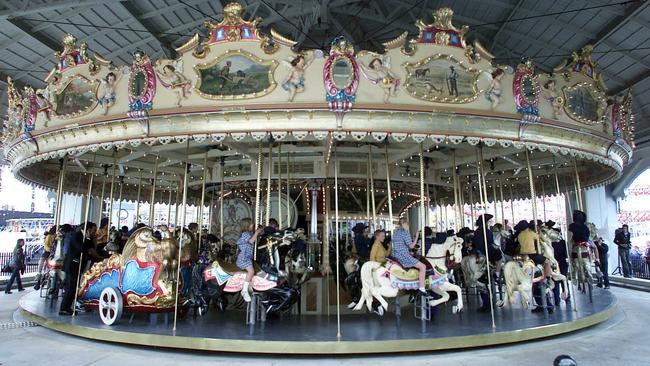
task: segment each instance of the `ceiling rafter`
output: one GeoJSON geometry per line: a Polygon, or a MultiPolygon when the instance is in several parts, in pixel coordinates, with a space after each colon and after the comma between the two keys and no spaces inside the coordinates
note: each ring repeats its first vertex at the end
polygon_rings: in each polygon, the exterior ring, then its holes
{"type": "Polygon", "coordinates": [[[66,9],[79,6],[104,4],[114,2],[114,0],[75,0],[77,1],[60,0],[60,1],[41,3],[35,3],[31,0],[28,5],[22,9],[17,10],[9,9],[0,10],[0,19],[19,17],[23,17],[28,15],[62,9],[66,9]]]}
{"type": "Polygon", "coordinates": [[[169,42],[165,41],[160,35],[160,30],[156,29],[155,25],[150,21],[141,18],[141,14],[139,10],[129,1],[120,1],[121,5],[125,10],[133,19],[137,25],[144,29],[148,31],[149,33],[160,46],[163,52],[167,58],[172,59],[176,57],[176,53],[174,49],[169,42]]]}
{"type": "Polygon", "coordinates": [[[25,34],[39,43],[43,45],[48,48],[54,52],[58,50],[60,46],[59,43],[47,35],[38,32],[34,32],[31,26],[26,22],[18,18],[11,18],[6,21],[11,24],[25,34]]]}

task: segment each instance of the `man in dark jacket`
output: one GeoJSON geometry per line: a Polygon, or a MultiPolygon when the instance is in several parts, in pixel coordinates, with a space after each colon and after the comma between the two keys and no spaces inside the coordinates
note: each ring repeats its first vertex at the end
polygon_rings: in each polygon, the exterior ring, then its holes
{"type": "Polygon", "coordinates": [[[64,261],[65,282],[64,283],[64,296],[62,300],[59,315],[72,315],[74,297],[77,290],[80,273],[80,268],[82,256],[87,256],[90,249],[94,249],[94,240],[97,227],[95,223],[90,222],[78,226],[76,230],[68,233],[64,237],[63,242],[66,249],[64,261]],[[86,227],[86,235],[84,235],[84,227],[86,227]]]}
{"type": "Polygon", "coordinates": [[[631,247],[631,242],[629,228],[627,224],[623,224],[622,228],[616,230],[615,235],[614,243],[618,245],[618,253],[624,277],[629,279],[631,276],[631,266],[629,256],[630,251],[631,247]]]}
{"type": "Polygon", "coordinates": [[[608,290],[610,287],[608,273],[608,245],[604,241],[602,237],[597,240],[593,241],[597,248],[600,261],[599,263],[600,269],[602,273],[602,277],[598,278],[598,282],[597,287],[603,287],[608,290]]]}

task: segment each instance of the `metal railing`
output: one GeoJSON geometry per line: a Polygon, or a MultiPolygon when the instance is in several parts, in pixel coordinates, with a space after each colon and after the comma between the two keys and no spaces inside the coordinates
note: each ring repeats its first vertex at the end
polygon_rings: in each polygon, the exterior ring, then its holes
{"type": "Polygon", "coordinates": [[[631,268],[631,272],[632,277],[643,279],[650,279],[650,262],[644,257],[635,257],[630,259],[631,268]]]}

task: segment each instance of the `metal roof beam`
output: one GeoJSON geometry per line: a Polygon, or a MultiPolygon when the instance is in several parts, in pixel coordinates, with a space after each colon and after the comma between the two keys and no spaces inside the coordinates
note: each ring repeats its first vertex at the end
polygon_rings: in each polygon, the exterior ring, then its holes
{"type": "Polygon", "coordinates": [[[650,78],[650,69],[649,69],[638,75],[634,78],[623,84],[623,86],[616,88],[610,90],[610,93],[614,95],[619,93],[629,88],[632,88],[637,85],[649,78],[650,78]]]}
{"type": "Polygon", "coordinates": [[[160,31],[156,29],[152,22],[141,18],[141,14],[136,8],[133,4],[128,1],[121,1],[120,4],[129,14],[135,21],[135,23],[144,29],[148,31],[153,38],[159,43],[162,50],[166,57],[170,59],[174,59],[176,57],[176,53],[170,42],[166,42],[160,35],[160,31]]]}
{"type": "Polygon", "coordinates": [[[70,8],[79,6],[103,4],[114,2],[114,0],[78,0],[74,1],[62,0],[61,1],[38,3],[31,1],[22,9],[17,10],[13,9],[6,9],[0,10],[0,19],[4,19],[18,17],[23,17],[29,15],[50,11],[70,8]]]}
{"type": "Polygon", "coordinates": [[[493,52],[495,46],[496,46],[499,35],[500,35],[504,28],[512,18],[517,12],[525,0],[519,0],[515,5],[509,12],[508,15],[505,20],[499,27],[493,37],[493,40],[489,48],[490,52],[493,52]]]}
{"type": "Polygon", "coordinates": [[[17,18],[11,18],[6,21],[11,24],[22,32],[43,45],[53,51],[53,52],[59,50],[60,46],[59,42],[55,41],[47,35],[40,33],[34,32],[32,28],[29,24],[22,20],[17,18]]]}

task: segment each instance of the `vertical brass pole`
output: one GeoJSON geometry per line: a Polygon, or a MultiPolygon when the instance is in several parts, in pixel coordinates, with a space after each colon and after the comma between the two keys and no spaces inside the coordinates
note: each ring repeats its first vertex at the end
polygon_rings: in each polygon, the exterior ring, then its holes
{"type": "Polygon", "coordinates": [[[502,222],[504,225],[504,230],[505,228],[505,220],[504,203],[503,186],[501,181],[499,179],[499,186],[500,198],[500,202],[501,214],[502,222]]]}
{"type": "Polygon", "coordinates": [[[456,173],[456,152],[454,148],[452,151],[452,165],[453,163],[452,172],[452,181],[454,194],[455,218],[455,230],[459,232],[460,227],[460,223],[462,219],[461,216],[461,210],[459,210],[459,206],[460,202],[459,200],[459,196],[461,192],[459,192],[459,181],[458,177],[456,173]]]}
{"type": "Polygon", "coordinates": [[[114,158],[114,162],[113,166],[112,173],[110,188],[109,200],[108,221],[108,229],[109,233],[112,226],[112,215],[113,209],[114,189],[116,173],[117,159],[118,158],[114,158]]]}
{"type": "Polygon", "coordinates": [[[202,237],[204,221],[203,218],[205,200],[206,188],[207,175],[208,171],[207,163],[208,155],[208,151],[206,151],[204,156],[203,167],[202,184],[201,193],[200,204],[198,212],[198,223],[199,227],[198,242],[198,249],[200,254],[200,249],[202,245],[202,237]]]}
{"type": "MultiPolygon", "coordinates": [[[[370,202],[371,198],[370,197],[371,192],[370,191],[370,173],[371,169],[369,159],[367,162],[366,187],[366,221],[368,222],[368,226],[371,227],[371,218],[370,209],[371,211],[370,202]]],[[[371,233],[372,231],[375,228],[371,228],[371,233]]]]}
{"type": "Polygon", "coordinates": [[[575,182],[576,184],[576,195],[578,208],[580,211],[584,211],[585,209],[582,195],[582,191],[579,173],[577,167],[577,161],[578,160],[574,159],[575,182]]]}
{"type": "Polygon", "coordinates": [[[220,210],[219,214],[220,226],[220,237],[221,245],[223,245],[224,229],[224,207],[223,209],[224,203],[224,176],[225,160],[222,156],[220,167],[221,167],[220,176],[220,210]]]}
{"type": "MultiPolygon", "coordinates": [[[[487,224],[485,220],[485,214],[481,215],[484,243],[485,247],[486,261],[489,263],[486,263],[486,268],[488,280],[488,285],[489,299],[491,312],[492,328],[496,328],[494,314],[494,309],[492,287],[492,280],[489,262],[488,253],[487,228],[487,224]]],[[[482,185],[484,181],[483,161],[481,158],[482,152],[482,148],[478,146],[477,151],[477,169],[479,186],[480,196],[480,200],[483,206],[486,207],[485,191],[483,189],[482,185]]]]}
{"type": "Polygon", "coordinates": [[[170,185],[169,190],[168,205],[168,209],[167,224],[169,230],[172,230],[171,219],[171,212],[172,204],[171,206],[172,200],[172,190],[170,185]]]}
{"type": "Polygon", "coordinates": [[[423,257],[426,256],[425,249],[425,219],[424,215],[425,211],[424,178],[425,171],[424,166],[424,159],[423,152],[424,154],[423,143],[422,141],[420,144],[420,198],[420,225],[421,253],[423,257]]]}
{"type": "Polygon", "coordinates": [[[368,145],[368,162],[370,189],[371,204],[373,225],[372,225],[375,230],[377,229],[376,204],[375,200],[374,179],[374,175],[372,155],[372,145],[368,145]]]}
{"type": "Polygon", "coordinates": [[[512,182],[509,187],[510,199],[511,211],[512,221],[512,225],[511,225],[513,228],[516,223],[514,211],[514,199],[512,185],[513,187],[512,182]]]}
{"type": "Polygon", "coordinates": [[[271,206],[270,202],[271,194],[271,181],[273,165],[273,145],[269,144],[268,154],[269,156],[269,160],[267,176],[266,202],[266,212],[265,225],[268,226],[270,221],[271,215],[271,206]]]}
{"type": "Polygon", "coordinates": [[[459,214],[460,222],[459,229],[460,229],[465,226],[465,214],[464,210],[465,204],[465,199],[463,189],[462,181],[461,181],[459,176],[457,175],[459,199],[460,208],[459,206],[460,213],[459,214]]]}
{"type": "MultiPolygon", "coordinates": [[[[94,174],[90,173],[87,193],[86,198],[87,199],[86,204],[85,210],[84,219],[83,241],[85,242],[87,235],[87,229],[90,212],[90,203],[92,195],[93,182],[94,178],[94,174]]],[[[80,255],[78,272],[77,277],[78,279],[81,275],[82,268],[84,263],[83,258],[83,251],[81,251],[80,255]]],[[[73,305],[77,303],[78,288],[75,288],[74,298],[73,305]]],[[[73,308],[72,317],[76,316],[76,304],[73,308]]],[[[77,282],[77,287],[79,284],[77,282]]]]}
{"type": "Polygon", "coordinates": [[[102,185],[100,198],[98,202],[99,209],[98,216],[98,221],[101,222],[102,218],[103,211],[104,197],[105,193],[106,179],[108,175],[105,167],[104,175],[102,181],[102,185]]]}
{"type": "Polygon", "coordinates": [[[533,174],[530,162],[528,149],[525,149],[526,162],[527,166],[530,189],[531,199],[533,214],[533,218],[535,229],[537,230],[537,201],[535,189],[534,185],[533,174]]]}
{"type": "Polygon", "coordinates": [[[468,182],[469,186],[470,214],[470,227],[474,226],[475,221],[474,202],[473,194],[474,188],[470,181],[469,183],[468,182]]]}
{"type": "Polygon", "coordinates": [[[255,211],[255,220],[254,220],[256,229],[261,223],[261,204],[260,206],[261,193],[260,189],[262,169],[262,142],[260,141],[258,145],[257,173],[256,188],[255,211]]]}
{"type": "Polygon", "coordinates": [[[281,148],[282,144],[280,143],[278,147],[278,201],[277,205],[278,209],[278,218],[279,228],[282,229],[283,227],[282,203],[282,196],[281,198],[282,190],[282,159],[281,148]]]}
{"type": "MultiPolygon", "coordinates": [[[[495,222],[501,222],[499,221],[498,220],[497,199],[496,182],[496,181],[496,180],[492,182],[493,194],[493,206],[494,210],[495,222]]],[[[502,216],[501,221],[503,221],[503,217],[502,216]]]]}
{"type": "Polygon", "coordinates": [[[293,224],[291,218],[291,202],[292,204],[290,193],[290,156],[288,152],[287,154],[286,165],[287,172],[286,189],[287,211],[286,215],[287,225],[288,227],[292,227],[293,224]]]}
{"type": "Polygon", "coordinates": [[[387,192],[388,211],[389,219],[389,224],[387,227],[391,234],[392,235],[394,225],[393,222],[392,194],[391,190],[390,173],[390,166],[388,154],[388,146],[386,143],[385,148],[385,158],[386,170],[387,192]]]}
{"type": "MultiPolygon", "coordinates": [[[[181,220],[180,231],[179,235],[176,239],[178,242],[177,271],[175,280],[176,280],[175,302],[174,311],[174,318],[173,331],[175,336],[178,313],[178,306],[180,278],[181,261],[182,245],[183,233],[185,225],[186,214],[187,194],[190,165],[186,159],[185,166],[185,170],[183,179],[182,196],[182,215],[181,220]]],[[[189,141],[188,139],[186,150],[186,157],[189,149],[189,141]]]]}
{"type": "MultiPolygon", "coordinates": [[[[574,311],[577,311],[576,299],[572,298],[575,294],[575,283],[573,280],[573,268],[571,259],[571,253],[569,250],[568,240],[568,236],[564,232],[560,232],[564,240],[565,238],[565,248],[567,256],[565,260],[568,262],[568,278],[571,282],[571,286],[566,286],[569,288],[565,289],[569,292],[569,298],[572,299],[573,307],[574,311]]],[[[557,172],[556,170],[554,174],[555,179],[557,200],[556,201],[558,207],[558,211],[560,211],[561,207],[559,199],[561,195],[560,187],[557,172]]],[[[566,210],[564,210],[565,222],[566,224],[568,221],[566,217],[566,210]]]]}
{"type": "Polygon", "coordinates": [[[540,177],[541,181],[541,186],[542,196],[541,196],[543,212],[543,221],[545,222],[547,221],[546,206],[546,201],[545,188],[544,186],[545,182],[543,176],[540,177]]]}
{"type": "Polygon", "coordinates": [[[124,176],[120,176],[119,188],[118,201],[117,221],[117,223],[116,228],[119,229],[120,223],[121,212],[122,204],[122,199],[124,180],[124,176]]]}
{"type": "MultiPolygon", "coordinates": [[[[154,226],[155,204],[156,180],[157,176],[158,162],[159,158],[160,157],[156,156],[153,173],[152,182],[152,183],[149,212],[149,226],[152,227],[154,226]]],[[[169,220],[169,215],[168,217],[168,222],[169,220]]]]}
{"type": "Polygon", "coordinates": [[[142,176],[143,174],[141,169],[139,169],[140,173],[139,177],[136,202],[135,219],[134,226],[138,224],[139,222],[139,211],[141,194],[142,182],[142,176]]]}
{"type": "Polygon", "coordinates": [[[340,223],[339,218],[339,214],[338,181],[338,174],[337,151],[336,145],[334,145],[334,183],[335,205],[336,236],[335,240],[336,248],[335,252],[336,254],[336,287],[337,331],[337,339],[341,339],[340,305],[340,264],[339,241],[339,231],[340,223]]]}

